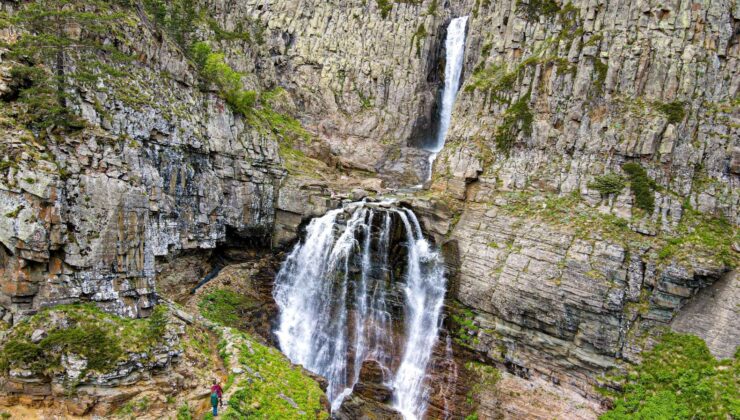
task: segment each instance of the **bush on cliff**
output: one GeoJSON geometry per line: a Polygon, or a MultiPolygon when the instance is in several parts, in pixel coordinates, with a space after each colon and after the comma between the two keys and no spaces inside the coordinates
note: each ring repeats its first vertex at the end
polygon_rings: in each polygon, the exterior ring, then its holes
{"type": "Polygon", "coordinates": [[[734,359],[719,361],[713,357],[704,341],[696,336],[667,332],[653,349],[643,354],[643,361],[626,375],[623,392],[616,398],[614,408],[600,417],[601,420],[633,419],[655,419],[740,418],[740,400],[738,392],[738,380],[740,376],[740,365],[737,352],[734,359]]]}
{"type": "Polygon", "coordinates": [[[633,162],[623,164],[622,168],[629,177],[630,185],[635,198],[635,206],[651,214],[654,209],[654,190],[653,182],[649,177],[645,169],[639,163],[633,162]]]}
{"type": "Polygon", "coordinates": [[[612,172],[610,172],[604,175],[595,177],[594,181],[588,184],[588,187],[597,190],[603,196],[614,194],[618,195],[625,188],[625,181],[623,177],[612,172]]]}

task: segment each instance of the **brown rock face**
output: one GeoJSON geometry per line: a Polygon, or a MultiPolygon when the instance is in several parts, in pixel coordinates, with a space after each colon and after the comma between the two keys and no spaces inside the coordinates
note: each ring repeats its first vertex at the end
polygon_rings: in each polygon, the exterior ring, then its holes
{"type": "Polygon", "coordinates": [[[389,402],[392,396],[392,389],[385,384],[388,380],[388,371],[378,362],[374,360],[365,360],[362,364],[358,383],[353,387],[353,392],[367,399],[379,402],[385,403],[389,402]]]}
{"type": "Polygon", "coordinates": [[[385,384],[388,380],[388,372],[377,360],[365,360],[361,367],[359,380],[354,386],[352,392],[342,403],[339,409],[332,415],[338,420],[352,420],[359,419],[363,420],[380,419],[402,420],[403,416],[389,405],[393,390],[385,384]]]}

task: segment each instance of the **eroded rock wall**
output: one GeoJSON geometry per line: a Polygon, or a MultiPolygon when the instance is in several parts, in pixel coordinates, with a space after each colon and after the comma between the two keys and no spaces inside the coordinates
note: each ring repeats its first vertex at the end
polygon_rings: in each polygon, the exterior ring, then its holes
{"type": "Polygon", "coordinates": [[[289,90],[306,128],[316,134],[318,142],[302,146],[312,155],[334,160],[346,167],[377,171],[391,183],[399,185],[421,184],[426,173],[424,168],[414,168],[425,164],[429,155],[409,146],[433,129],[441,73],[439,69],[446,27],[452,13],[436,1],[408,2],[388,2],[393,8],[385,13],[376,1],[334,1],[312,0],[304,2],[251,0],[243,2],[221,1],[202,2],[215,19],[227,30],[233,30],[244,22],[259,21],[266,29],[258,60],[242,54],[243,46],[238,43],[224,43],[230,60],[239,67],[265,76],[289,90]],[[401,165],[393,164],[400,159],[405,162],[401,165]],[[259,72],[252,71],[259,65],[259,72]]]}
{"type": "Polygon", "coordinates": [[[729,1],[659,3],[634,1],[547,3],[528,10],[528,2],[482,1],[471,10],[466,48],[465,81],[457,100],[446,146],[435,163],[432,196],[447,207],[452,220],[450,234],[441,233],[440,219],[432,210],[425,223],[447,247],[454,266],[451,296],[472,311],[467,330],[457,340],[523,377],[540,376],[592,396],[604,373],[626,362],[639,362],[639,354],[695,295],[737,265],[737,231],[740,176],[734,163],[739,145],[737,94],[740,86],[737,8],[729,1]],[[619,193],[603,194],[593,186],[595,178],[610,173],[627,178],[621,166],[629,161],[642,165],[655,186],[649,193],[655,200],[654,209],[640,210],[628,182],[619,193]],[[722,244],[704,252],[676,238],[680,252],[670,248],[670,239],[693,234],[703,227],[686,222],[697,215],[720,219],[729,236],[709,235],[722,244]]]}
{"type": "MultiPolygon", "coordinates": [[[[214,92],[199,87],[196,70],[177,45],[161,35],[142,13],[131,13],[126,22],[116,25],[102,43],[116,43],[121,52],[138,58],[135,62],[113,63],[125,76],[103,76],[92,86],[74,78],[74,68],[83,64],[68,57],[69,106],[85,120],[85,127],[76,131],[49,130],[40,134],[19,127],[2,132],[2,148],[14,161],[0,181],[0,239],[3,258],[1,301],[8,322],[46,305],[90,299],[117,313],[132,316],[146,315],[153,304],[157,259],[184,250],[211,249],[231,235],[258,246],[269,246],[279,184],[285,173],[275,139],[252,128],[214,92]]],[[[0,61],[3,73],[7,76],[14,62],[0,61]]],[[[7,30],[3,33],[10,39],[13,34],[7,30]]]]}

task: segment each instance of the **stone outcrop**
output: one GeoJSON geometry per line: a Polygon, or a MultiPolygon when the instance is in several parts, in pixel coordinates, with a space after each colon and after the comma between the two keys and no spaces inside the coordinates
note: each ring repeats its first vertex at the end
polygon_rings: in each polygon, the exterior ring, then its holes
{"type": "MultiPolygon", "coordinates": [[[[526,2],[486,2],[471,15],[466,46],[465,81],[457,100],[446,148],[437,161],[437,186],[463,198],[465,184],[475,181],[496,184],[503,190],[542,190],[564,194],[575,192],[598,199],[598,194],[590,185],[595,177],[613,171],[619,173],[623,162],[640,161],[658,185],[655,209],[648,217],[670,230],[681,217],[681,204],[685,201],[698,211],[721,214],[738,224],[738,177],[729,166],[739,137],[736,98],[740,83],[740,44],[735,30],[738,15],[727,2],[653,4],[648,2],[613,1],[603,4],[579,1],[556,5],[550,13],[525,8],[526,2]]],[[[629,216],[631,203],[627,190],[613,207],[614,214],[629,216]]]]}
{"type": "MultiPolygon", "coordinates": [[[[95,300],[110,310],[130,316],[145,315],[154,303],[154,279],[157,273],[157,259],[186,250],[210,249],[234,237],[257,246],[269,246],[279,184],[285,173],[275,139],[260,133],[238,116],[215,93],[198,89],[195,70],[177,46],[163,38],[143,21],[136,25],[117,27],[104,42],[128,40],[122,51],[139,57],[141,65],[125,65],[126,79],[105,76],[93,87],[70,78],[80,95],[69,99],[87,125],[77,133],[48,131],[43,141],[29,141],[34,134],[24,129],[2,133],[3,149],[16,160],[0,181],[0,212],[5,215],[0,224],[2,287],[0,303],[9,313],[20,315],[46,305],[81,300],[95,300]],[[135,85],[135,94],[125,89],[135,85]]],[[[4,69],[13,66],[14,62],[0,62],[4,69]]]]}
{"type": "MultiPolygon", "coordinates": [[[[552,3],[550,11],[522,2],[477,2],[463,13],[470,12],[463,84],[456,103],[446,145],[435,163],[430,204],[421,206],[424,224],[446,251],[451,275],[450,294],[469,315],[452,322],[458,346],[497,361],[501,367],[524,378],[541,377],[593,398],[605,372],[639,360],[640,351],[650,346],[660,328],[673,324],[684,331],[697,331],[700,325],[728,315],[736,324],[738,315],[708,308],[711,301],[725,307],[735,298],[729,285],[703,290],[739,264],[736,250],[740,180],[732,166],[739,136],[736,98],[740,82],[737,66],[740,50],[736,33],[737,12],[727,2],[655,4],[635,1],[552,3]],[[617,193],[604,193],[596,188],[596,178],[611,174],[629,180],[621,165],[636,161],[647,171],[655,208],[638,209],[636,192],[625,182],[617,193]],[[707,227],[695,218],[719,220],[713,245],[703,249],[685,238],[707,227]],[[725,290],[720,300],[709,300],[708,290],[725,290]],[[685,319],[698,319],[691,327],[685,319]],[[446,232],[444,219],[452,220],[446,232]]],[[[738,346],[736,333],[732,339],[717,337],[716,350],[738,346]]]]}
{"type": "MultiPolygon", "coordinates": [[[[380,174],[396,184],[417,184],[424,179],[406,171],[424,163],[427,157],[412,147],[417,137],[430,130],[440,81],[438,63],[450,12],[436,2],[391,2],[392,10],[385,15],[377,1],[312,0],[307,2],[250,0],[236,3],[221,1],[204,2],[212,16],[227,30],[234,30],[241,22],[258,21],[265,27],[265,45],[258,61],[243,55],[243,45],[233,45],[228,49],[231,60],[250,72],[257,66],[268,68],[259,72],[289,90],[300,110],[301,120],[344,166],[373,171],[384,168],[380,174]],[[392,162],[402,156],[415,165],[394,166],[392,162]]],[[[305,146],[307,151],[319,148],[319,144],[305,146]]]]}
{"type": "Polygon", "coordinates": [[[740,284],[737,271],[733,271],[719,281],[700,291],[694,299],[686,305],[683,309],[673,320],[671,324],[672,329],[679,332],[692,334],[702,338],[714,355],[718,358],[732,358],[737,350],[740,333],[740,326],[737,322],[737,309],[740,302],[740,284]]]}
{"type": "Polygon", "coordinates": [[[354,386],[350,395],[345,398],[337,412],[333,414],[333,418],[344,420],[381,418],[386,419],[403,419],[401,413],[389,406],[393,390],[387,385],[389,381],[389,372],[376,360],[365,360],[362,364],[358,381],[354,386]]]}

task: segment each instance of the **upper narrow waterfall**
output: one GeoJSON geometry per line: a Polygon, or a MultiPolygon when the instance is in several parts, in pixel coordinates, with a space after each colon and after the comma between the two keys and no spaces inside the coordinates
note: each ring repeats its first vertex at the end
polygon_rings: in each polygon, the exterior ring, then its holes
{"type": "Polygon", "coordinates": [[[327,391],[333,409],[337,409],[358,380],[360,367],[364,360],[375,359],[390,372],[390,385],[393,389],[393,406],[408,419],[420,418],[426,410],[429,386],[425,379],[427,366],[437,338],[446,283],[442,259],[423,236],[418,220],[412,211],[386,203],[362,203],[349,204],[312,220],[308,226],[305,239],[294,247],[276,277],[274,296],[280,310],[279,324],[276,333],[282,351],[294,362],[327,378],[329,383],[327,391]]]}
{"type": "Polygon", "coordinates": [[[465,33],[468,16],[454,18],[449,24],[445,43],[446,51],[445,80],[442,95],[442,104],[439,115],[439,128],[433,143],[427,149],[437,154],[443,148],[446,136],[451,120],[452,111],[459,88],[463,64],[465,41],[465,33]]]}

